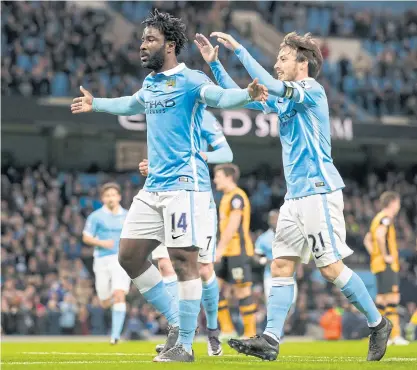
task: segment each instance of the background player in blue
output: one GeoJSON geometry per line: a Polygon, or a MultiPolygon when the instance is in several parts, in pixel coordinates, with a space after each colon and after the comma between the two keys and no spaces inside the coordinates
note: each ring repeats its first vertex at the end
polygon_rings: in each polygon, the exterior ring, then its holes
{"type": "Polygon", "coordinates": [[[73,113],[97,111],[120,115],[146,114],[149,173],[144,187],[135,197],[126,218],[120,241],[119,261],[147,301],[166,317],[171,327],[165,348],[153,361],[164,362],[178,361],[185,362],[195,361],[192,346],[201,301],[202,287],[197,261],[199,249],[207,235],[205,228],[209,209],[211,189],[208,167],[200,153],[201,145],[201,122],[206,105],[219,108],[237,108],[254,99],[264,101],[267,97],[267,90],[255,80],[247,89],[223,89],[213,84],[204,73],[188,69],[183,63],[178,64],[177,57],[186,42],[185,25],[181,20],[156,10],[143,22],[146,26],[143,33],[140,54],[143,67],[153,70],[145,79],[141,89],[133,95],[114,99],[98,99],[82,88],[83,97],[75,98],[71,108],[73,113]],[[160,243],[164,243],[168,248],[179,282],[179,308],[166,289],[159,271],[147,258],[160,243]]]}
{"type": "Polygon", "coordinates": [[[119,185],[115,183],[108,183],[103,185],[100,192],[103,206],[89,215],[83,233],[83,242],[88,245],[95,247],[94,254],[94,262],[93,267],[95,275],[95,281],[96,291],[101,303],[104,308],[108,308],[112,304],[112,321],[111,344],[115,344],[119,341],[125,320],[126,310],[125,296],[129,291],[131,280],[127,274],[120,265],[118,259],[119,241],[127,211],[120,206],[121,196],[121,191],[119,185]]]}
{"type": "MultiPolygon", "coordinates": [[[[218,41],[234,52],[252,77],[257,76],[268,88],[270,96],[266,104],[252,104],[249,108],[278,112],[284,171],[287,185],[287,192],[284,204],[281,208],[273,248],[273,260],[271,267],[273,281],[267,307],[268,324],[262,336],[246,340],[230,340],[229,344],[238,351],[268,360],[275,360],[279,351],[279,338],[294,295],[294,271],[299,262],[308,263],[311,253],[323,277],[337,286],[352,304],[366,316],[371,332],[367,359],[371,361],[379,360],[384,356],[392,324],[380,315],[363,282],[356,273],[343,264],[342,260],[353,252],[345,243],[346,232],[343,211],[343,195],[341,190],[344,184],[332,161],[331,152],[330,122],[327,98],[324,89],[315,79],[319,74],[323,59],[319,48],[309,34],[302,36],[292,33],[286,35],[281,45],[275,66],[278,79],[274,79],[241,45],[228,34],[217,32],[211,34],[216,37],[218,41]]],[[[210,65],[220,84],[235,86],[217,59],[217,51],[204,36],[198,34],[196,42],[204,58],[210,65]]]]}
{"type": "MultiPolygon", "coordinates": [[[[222,350],[221,343],[219,339],[218,320],[219,287],[214,268],[213,263],[215,259],[217,226],[217,214],[216,205],[212,196],[210,203],[210,209],[207,219],[208,233],[203,245],[200,249],[198,260],[200,265],[199,270],[203,285],[202,302],[206,315],[208,334],[207,346],[209,356],[218,356],[222,355],[222,350]]],[[[202,139],[201,154],[208,164],[213,164],[230,163],[233,159],[233,154],[224,136],[220,125],[214,115],[210,112],[206,110],[204,113],[202,127],[202,139]],[[214,151],[208,151],[210,145],[214,151]]],[[[178,299],[178,293],[177,278],[169,256],[167,248],[162,244],[152,252],[152,258],[158,261],[158,266],[166,286],[171,295],[178,299]]],[[[147,160],[143,160],[139,166],[140,171],[142,175],[148,176],[148,164],[147,160]]],[[[156,347],[157,352],[161,351],[165,345],[161,344],[156,347]]]]}
{"type": "Polygon", "coordinates": [[[264,292],[266,300],[268,298],[272,284],[271,263],[273,259],[272,248],[279,213],[278,210],[271,210],[268,214],[268,221],[269,229],[262,234],[258,237],[255,243],[255,258],[260,264],[264,266],[264,292]]]}

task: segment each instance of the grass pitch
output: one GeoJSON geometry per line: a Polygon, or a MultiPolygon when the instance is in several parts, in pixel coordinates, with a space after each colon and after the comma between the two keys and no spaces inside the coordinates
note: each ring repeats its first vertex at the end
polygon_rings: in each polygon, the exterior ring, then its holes
{"type": "Polygon", "coordinates": [[[155,355],[154,348],[156,343],[148,342],[126,342],[112,347],[108,343],[52,342],[24,342],[2,343],[1,365],[3,370],[37,369],[44,370],[67,370],[71,369],[84,370],[109,370],[170,369],[178,370],[186,368],[203,370],[222,369],[288,369],[294,370],[311,369],[323,370],[330,369],[340,370],[351,369],[383,369],[408,370],[417,369],[417,342],[405,347],[389,347],[383,361],[376,363],[365,362],[367,351],[368,341],[341,341],[333,342],[282,343],[280,350],[280,354],[276,362],[264,362],[258,359],[237,354],[224,343],[224,356],[218,358],[206,356],[206,343],[197,343],[193,346],[196,353],[196,362],[191,364],[165,363],[153,363],[152,360],[155,355]]]}

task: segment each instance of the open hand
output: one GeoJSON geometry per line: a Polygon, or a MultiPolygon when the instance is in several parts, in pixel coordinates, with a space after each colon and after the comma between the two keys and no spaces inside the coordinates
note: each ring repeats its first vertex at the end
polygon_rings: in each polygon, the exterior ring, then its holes
{"type": "Polygon", "coordinates": [[[240,45],[231,35],[221,32],[214,32],[209,36],[213,37],[217,37],[217,41],[222,44],[227,48],[234,51],[240,47],[240,45]]]}
{"type": "Polygon", "coordinates": [[[248,85],[247,89],[252,99],[252,100],[257,101],[266,102],[266,101],[268,97],[268,89],[263,85],[258,83],[258,78],[256,78],[248,85]]]}
{"type": "Polygon", "coordinates": [[[81,86],[80,85],[80,90],[83,95],[82,97],[78,97],[74,99],[73,100],[73,104],[71,104],[71,112],[74,114],[89,112],[93,111],[92,110],[93,97],[91,93],[86,90],[81,86]]]}
{"type": "Polygon", "coordinates": [[[214,61],[218,60],[218,52],[219,46],[213,47],[213,46],[210,42],[204,35],[200,34],[197,33],[195,37],[194,43],[198,48],[204,60],[208,63],[214,62],[214,61]]]}
{"type": "Polygon", "coordinates": [[[148,159],[143,159],[139,164],[139,170],[141,174],[141,175],[145,177],[148,176],[148,159]]]}

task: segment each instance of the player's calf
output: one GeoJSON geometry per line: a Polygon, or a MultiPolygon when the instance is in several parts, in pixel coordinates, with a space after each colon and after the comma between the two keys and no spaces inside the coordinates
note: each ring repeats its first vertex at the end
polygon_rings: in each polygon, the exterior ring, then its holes
{"type": "Polygon", "coordinates": [[[208,335],[207,348],[209,356],[219,356],[223,354],[221,343],[219,339],[218,320],[219,292],[219,287],[216,275],[214,271],[214,267],[212,263],[200,263],[200,267],[199,270],[203,285],[202,298],[202,303],[205,311],[207,322],[208,335]]]}
{"type": "Polygon", "coordinates": [[[202,284],[199,275],[198,265],[197,261],[199,248],[194,247],[186,248],[169,248],[168,250],[176,273],[178,277],[179,303],[179,316],[180,328],[178,340],[178,344],[190,355],[192,354],[192,345],[197,325],[197,321],[200,308],[202,293],[202,284]]]}
{"type": "Polygon", "coordinates": [[[156,267],[149,262],[148,257],[151,253],[159,244],[158,240],[124,239],[122,238],[120,242],[119,258],[119,262],[122,267],[128,274],[131,278],[134,284],[147,301],[155,307],[160,313],[164,315],[171,327],[178,328],[179,324],[179,316],[178,303],[168,292],[162,280],[162,276],[156,267]]]}
{"type": "Polygon", "coordinates": [[[126,311],[125,292],[121,290],[117,290],[113,292],[112,318],[111,342],[111,344],[117,344],[120,339],[124,324],[125,321],[126,311]]]}

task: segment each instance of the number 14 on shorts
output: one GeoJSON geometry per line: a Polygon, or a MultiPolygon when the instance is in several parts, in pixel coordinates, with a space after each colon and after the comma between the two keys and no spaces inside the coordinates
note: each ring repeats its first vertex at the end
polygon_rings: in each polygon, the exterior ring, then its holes
{"type": "Polygon", "coordinates": [[[179,232],[186,233],[187,229],[187,216],[185,212],[179,214],[175,213],[171,213],[171,228],[172,236],[174,239],[179,236],[173,236],[179,232]]]}

